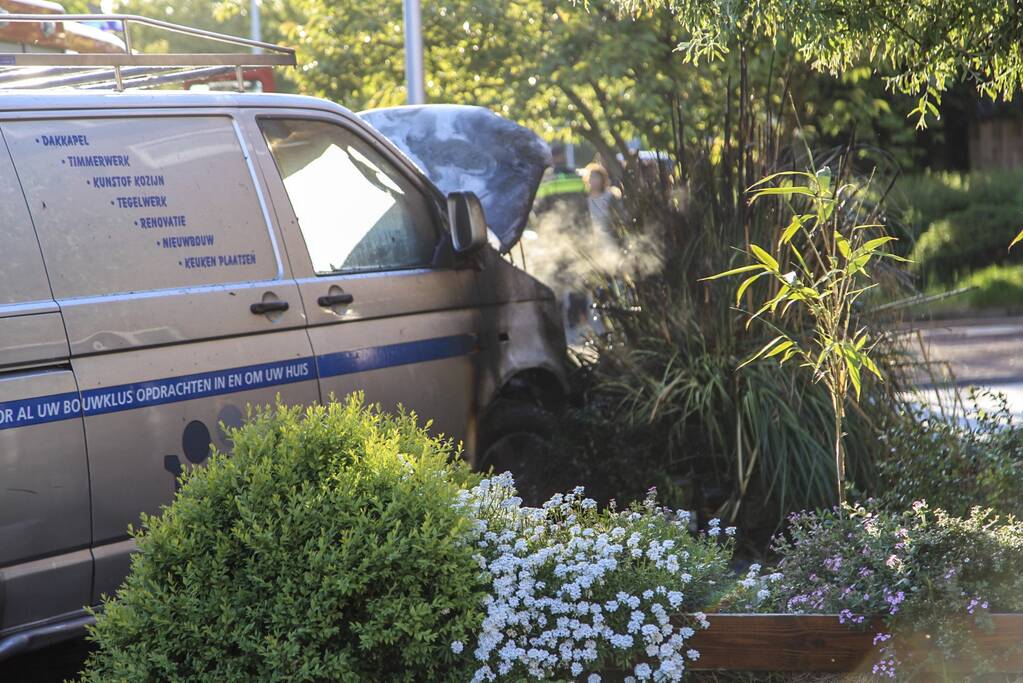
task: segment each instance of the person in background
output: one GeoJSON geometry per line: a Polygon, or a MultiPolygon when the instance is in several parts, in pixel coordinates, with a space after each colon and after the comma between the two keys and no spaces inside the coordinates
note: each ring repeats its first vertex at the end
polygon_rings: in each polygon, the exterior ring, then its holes
{"type": "Polygon", "coordinates": [[[611,186],[609,175],[606,169],[598,163],[591,163],[584,168],[584,177],[588,190],[588,209],[592,227],[608,235],[614,235],[614,225],[619,217],[620,192],[615,188],[611,186]]]}

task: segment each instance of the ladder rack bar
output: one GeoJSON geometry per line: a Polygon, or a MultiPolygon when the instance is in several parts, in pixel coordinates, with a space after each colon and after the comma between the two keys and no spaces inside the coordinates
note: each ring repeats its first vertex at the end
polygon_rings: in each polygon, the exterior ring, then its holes
{"type": "MultiPolygon", "coordinates": [[[[76,86],[104,82],[113,82],[116,73],[111,69],[91,69],[80,72],[69,72],[69,69],[46,69],[38,74],[14,76],[7,77],[0,70],[0,89],[17,90],[64,87],[76,86]]],[[[161,75],[173,69],[172,67],[126,67],[121,69],[123,78],[136,78],[142,76],[161,75]]],[[[215,67],[222,70],[231,67],[215,67]]]]}
{"type": "MultiPolygon", "coordinates": [[[[210,53],[169,54],[108,54],[92,53],[80,54],[58,53],[0,53],[0,66],[56,66],[79,67],[143,66],[156,67],[221,66],[295,66],[294,54],[210,53]]],[[[6,20],[6,15],[0,15],[0,20],[6,20]]]]}
{"type": "MultiPolygon", "coordinates": [[[[231,73],[232,67],[206,67],[168,73],[157,73],[137,76],[133,78],[125,78],[121,84],[121,89],[146,88],[193,79],[199,79],[231,73]]],[[[116,83],[108,78],[103,82],[92,83],[82,86],[79,90],[101,90],[118,89],[116,83]]]]}
{"type": "Polygon", "coordinates": [[[6,67],[0,69],[0,88],[5,84],[31,80],[42,80],[56,77],[61,78],[72,77],[86,73],[97,73],[97,69],[93,67],[70,68],[66,67],[6,67]]]}
{"type": "Polygon", "coordinates": [[[31,52],[0,52],[0,88],[23,89],[77,86],[87,89],[105,89],[146,88],[162,84],[219,75],[234,71],[239,90],[243,89],[243,67],[293,66],[297,64],[296,51],[292,48],[181,25],[132,14],[37,14],[12,13],[0,15],[0,23],[43,23],[99,21],[119,23],[123,37],[123,51],[107,53],[31,52]],[[259,48],[258,51],[155,54],[138,53],[133,49],[130,32],[134,24],[232,45],[238,48],[259,48]]]}
{"type": "Polygon", "coordinates": [[[2,15],[2,22],[26,22],[105,21],[120,21],[126,32],[129,23],[151,26],[169,31],[243,47],[257,47],[285,55],[291,55],[294,60],[295,49],[261,41],[253,40],[186,26],[133,14],[29,14],[11,13],[2,15]]]}

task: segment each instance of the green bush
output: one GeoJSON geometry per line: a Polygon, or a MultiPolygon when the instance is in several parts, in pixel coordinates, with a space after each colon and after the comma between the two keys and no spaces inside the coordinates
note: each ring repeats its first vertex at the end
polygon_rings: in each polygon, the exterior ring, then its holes
{"type": "Polygon", "coordinates": [[[471,664],[451,651],[453,640],[469,640],[482,619],[481,600],[485,590],[468,536],[472,521],[453,503],[470,476],[461,465],[452,464],[450,444],[430,438],[409,415],[385,416],[353,396],[346,403],[300,410],[289,407],[258,411],[243,428],[232,432],[234,455],[214,454],[208,466],[188,475],[176,500],[158,517],[144,517],[129,578],[97,618],[91,636],[99,648],[87,663],[84,681],[293,681],[465,681],[471,664]]]}
{"type": "Polygon", "coordinates": [[[954,515],[966,516],[977,503],[992,508],[999,514],[1023,517],[1023,431],[1014,421],[1003,395],[971,392],[967,402],[969,409],[962,419],[943,419],[928,412],[907,407],[904,413],[890,416],[880,438],[884,447],[875,464],[878,472],[880,498],[892,509],[906,509],[916,500],[924,499],[954,515]]]}
{"type": "Polygon", "coordinates": [[[977,203],[933,223],[917,242],[910,256],[917,270],[926,275],[929,281],[947,283],[954,281],[957,275],[968,273],[992,264],[1023,259],[1023,252],[1010,252],[1007,247],[1023,225],[1023,206],[1018,201],[1011,203],[977,203]]]}
{"type": "Polygon", "coordinates": [[[967,174],[951,172],[923,174],[899,178],[888,198],[888,206],[890,211],[904,227],[908,237],[916,240],[934,222],[949,214],[965,209],[971,202],[967,186],[971,177],[967,174]]]}
{"type": "Polygon", "coordinates": [[[1023,224],[1023,172],[990,172],[964,173],[946,172],[906,177],[899,180],[888,199],[888,210],[893,222],[908,239],[907,244],[915,244],[910,254],[915,263],[915,269],[923,275],[929,284],[947,284],[973,271],[994,264],[1023,259],[1020,255],[1008,251],[1007,246],[1023,224]]]}
{"type": "Polygon", "coordinates": [[[948,215],[965,209],[972,205],[989,204],[1020,204],[1023,200],[1023,172],[1018,171],[966,172],[941,172],[902,177],[897,182],[888,198],[888,210],[915,235],[919,235],[932,223],[948,215]]]}
{"type": "MultiPolygon", "coordinates": [[[[1023,309],[1023,263],[1009,265],[992,265],[961,277],[952,286],[953,290],[969,290],[930,304],[927,308],[928,313],[937,314],[984,309],[1023,309]]],[[[931,287],[929,293],[938,294],[946,290],[947,286],[931,287]]]]}

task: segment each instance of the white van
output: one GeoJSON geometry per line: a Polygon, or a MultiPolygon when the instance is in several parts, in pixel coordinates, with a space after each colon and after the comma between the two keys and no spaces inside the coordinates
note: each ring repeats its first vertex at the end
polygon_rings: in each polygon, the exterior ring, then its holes
{"type": "Polygon", "coordinates": [[[525,453],[544,454],[548,413],[565,390],[561,314],[549,290],[499,256],[518,238],[545,162],[545,147],[523,129],[478,108],[393,110],[358,116],[328,101],[297,96],[167,92],[93,93],[49,91],[0,93],[0,557],[0,658],[79,633],[89,619],[82,610],[118,588],[129,567],[128,525],[171,501],[180,472],[203,463],[212,448],[231,449],[221,425],[239,425],[249,404],[308,404],[359,390],[386,407],[404,404],[465,445],[467,457],[479,467],[516,468],[525,453]],[[502,168],[515,149],[488,136],[488,125],[503,135],[515,130],[534,169],[502,168]],[[449,154],[458,144],[475,153],[475,168],[449,154]],[[388,130],[398,146],[366,122],[368,118],[388,130]],[[426,125],[433,135],[403,136],[426,125]],[[436,184],[422,171],[434,167],[436,184]]]}

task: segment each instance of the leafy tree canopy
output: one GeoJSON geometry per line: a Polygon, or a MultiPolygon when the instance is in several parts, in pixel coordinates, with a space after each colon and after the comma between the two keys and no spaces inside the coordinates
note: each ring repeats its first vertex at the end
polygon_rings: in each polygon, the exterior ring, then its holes
{"type": "MultiPolygon", "coordinates": [[[[730,49],[732,39],[720,34],[716,59],[706,59],[694,45],[691,60],[679,55],[678,45],[691,41],[693,25],[682,21],[680,7],[655,1],[625,6],[625,0],[590,0],[586,5],[559,0],[508,0],[502,3],[473,0],[423,0],[422,12],[428,101],[476,104],[495,109],[549,138],[585,139],[607,160],[636,145],[669,151],[684,164],[688,156],[724,160],[738,137],[727,132],[754,91],[760,98],[758,117],[791,119],[798,110],[805,132],[831,138],[855,128],[879,131],[878,145],[891,149],[911,149],[913,140],[903,121],[912,104],[886,92],[865,66],[844,69],[838,78],[816,73],[807,62],[795,59],[787,35],[751,36],[743,50],[730,49]]],[[[370,3],[351,0],[262,0],[264,38],[298,47],[300,67],[278,73],[280,88],[332,99],[354,110],[405,103],[402,3],[397,0],[370,3]]],[[[118,9],[239,35],[248,35],[249,0],[119,0],[118,9]]],[[[134,41],[146,51],[209,50],[209,44],[191,44],[185,37],[141,31],[134,41]]]]}
{"type": "Polygon", "coordinates": [[[758,38],[776,40],[783,35],[813,69],[835,75],[868,62],[893,91],[918,96],[915,113],[921,126],[929,115],[937,116],[941,93],[960,81],[972,83],[982,95],[1009,100],[1020,90],[1023,73],[1023,17],[1017,0],[611,0],[622,10],[635,16],[651,9],[669,9],[687,36],[678,46],[687,60],[696,61],[704,58],[719,59],[737,46],[758,38]]]}

